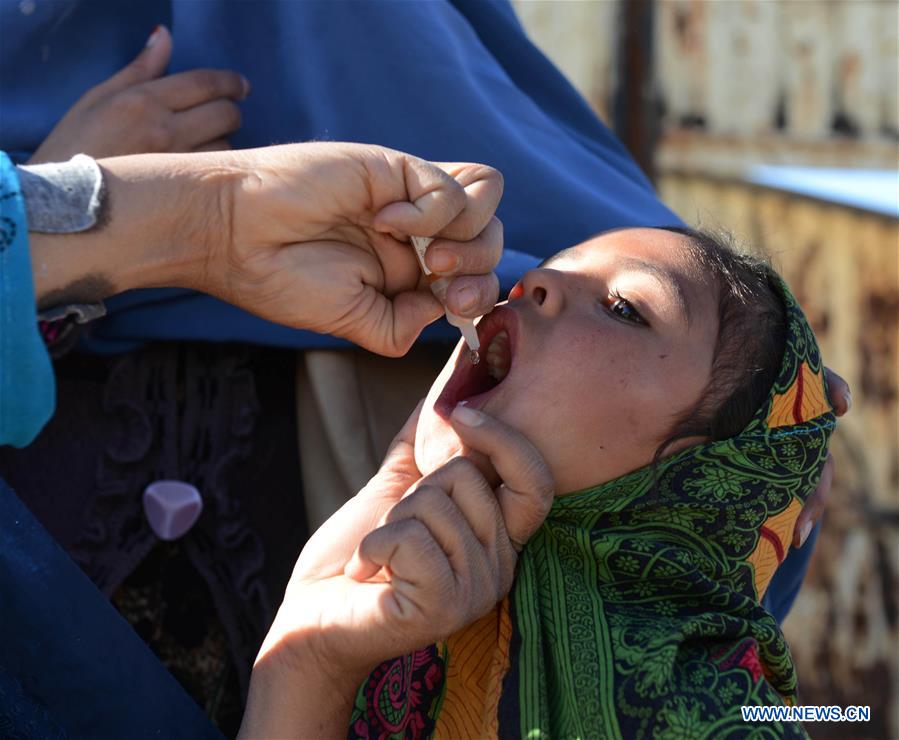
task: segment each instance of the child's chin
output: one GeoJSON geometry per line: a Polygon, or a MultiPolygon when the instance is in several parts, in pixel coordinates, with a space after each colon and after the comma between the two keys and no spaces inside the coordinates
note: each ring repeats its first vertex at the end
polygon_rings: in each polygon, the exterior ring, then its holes
{"type": "Polygon", "coordinates": [[[449,424],[435,413],[433,409],[426,405],[422,412],[416,432],[414,452],[416,464],[423,477],[428,475],[441,466],[461,451],[463,445],[461,440],[449,424]]]}

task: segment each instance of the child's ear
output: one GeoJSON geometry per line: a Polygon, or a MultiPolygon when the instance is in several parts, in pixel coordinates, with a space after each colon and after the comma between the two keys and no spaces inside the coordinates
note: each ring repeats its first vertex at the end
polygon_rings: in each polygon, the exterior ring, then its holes
{"type": "Polygon", "coordinates": [[[678,438],[664,443],[664,446],[657,456],[660,459],[674,455],[690,447],[706,444],[712,441],[708,436],[693,435],[686,437],[678,438]]]}

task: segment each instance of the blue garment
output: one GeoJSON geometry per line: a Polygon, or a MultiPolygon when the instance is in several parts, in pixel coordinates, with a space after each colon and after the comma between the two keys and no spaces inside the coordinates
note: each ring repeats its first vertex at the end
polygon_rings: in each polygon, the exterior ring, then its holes
{"type": "Polygon", "coordinates": [[[7,156],[0,151],[0,443],[22,447],[30,443],[50,417],[55,403],[55,384],[48,354],[37,327],[36,309],[26,216],[15,168],[7,156]]]}

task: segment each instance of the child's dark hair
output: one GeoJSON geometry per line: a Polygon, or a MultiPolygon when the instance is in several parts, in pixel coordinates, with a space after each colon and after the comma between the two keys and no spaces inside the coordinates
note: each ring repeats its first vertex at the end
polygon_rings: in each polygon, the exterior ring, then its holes
{"type": "Polygon", "coordinates": [[[704,230],[673,228],[668,230],[681,234],[689,240],[692,257],[717,292],[718,331],[713,356],[710,381],[699,402],[676,420],[671,433],[656,450],[656,463],[674,441],[696,436],[718,441],[737,435],[749,422],[768,396],[781,364],[786,341],[787,323],[785,307],[780,295],[776,273],[765,260],[736,252],[732,237],[704,230]]]}

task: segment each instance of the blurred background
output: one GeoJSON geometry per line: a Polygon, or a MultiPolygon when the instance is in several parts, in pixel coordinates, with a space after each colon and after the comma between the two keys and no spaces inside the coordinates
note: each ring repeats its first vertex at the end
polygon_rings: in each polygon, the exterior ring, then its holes
{"type": "Polygon", "coordinates": [[[899,404],[899,3],[894,0],[596,0],[581,2],[515,0],[515,8],[529,34],[629,147],[670,206],[690,223],[729,228],[745,243],[765,250],[797,294],[817,333],[828,365],[848,380],[853,392],[853,411],[841,421],[832,445],[837,473],[811,569],[785,629],[798,666],[802,704],[871,706],[871,723],[807,725],[815,738],[899,738],[899,404]]]}

